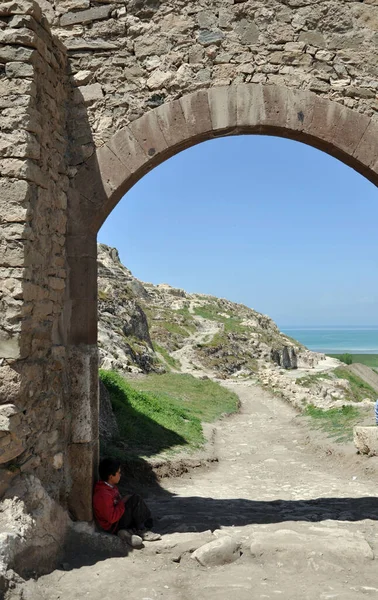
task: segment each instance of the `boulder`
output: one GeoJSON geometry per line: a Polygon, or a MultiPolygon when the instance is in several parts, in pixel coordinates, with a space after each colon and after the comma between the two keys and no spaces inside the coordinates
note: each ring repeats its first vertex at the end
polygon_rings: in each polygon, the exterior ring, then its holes
{"type": "Polygon", "coordinates": [[[227,564],[234,562],[241,556],[240,545],[235,539],[225,535],[226,536],[221,537],[198,548],[191,556],[191,558],[195,559],[203,566],[215,566],[227,564]]]}
{"type": "Polygon", "coordinates": [[[138,304],[132,301],[127,303],[127,314],[125,317],[123,328],[123,333],[127,336],[132,336],[142,341],[145,341],[152,349],[152,343],[150,337],[147,318],[144,312],[138,304]]]}
{"type": "Polygon", "coordinates": [[[369,456],[378,456],[378,427],[376,426],[364,427],[360,426],[356,426],[354,429],[354,443],[358,451],[362,454],[366,454],[369,456]]]}

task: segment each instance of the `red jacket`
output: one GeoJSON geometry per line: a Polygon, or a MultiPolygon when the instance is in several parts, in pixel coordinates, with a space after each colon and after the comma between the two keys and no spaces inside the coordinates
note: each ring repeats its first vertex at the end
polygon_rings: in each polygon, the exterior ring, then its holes
{"type": "Polygon", "coordinates": [[[93,506],[95,519],[101,528],[107,531],[113,531],[125,510],[125,506],[118,489],[117,486],[111,486],[103,481],[98,481],[95,485],[93,499],[93,506]]]}

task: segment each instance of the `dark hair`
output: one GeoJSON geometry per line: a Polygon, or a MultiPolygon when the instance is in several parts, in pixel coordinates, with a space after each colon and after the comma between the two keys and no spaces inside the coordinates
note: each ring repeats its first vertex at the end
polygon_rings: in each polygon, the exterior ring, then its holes
{"type": "Polygon", "coordinates": [[[121,462],[115,459],[109,458],[105,458],[100,461],[99,467],[99,471],[100,479],[107,482],[111,475],[115,475],[121,466],[121,462]]]}

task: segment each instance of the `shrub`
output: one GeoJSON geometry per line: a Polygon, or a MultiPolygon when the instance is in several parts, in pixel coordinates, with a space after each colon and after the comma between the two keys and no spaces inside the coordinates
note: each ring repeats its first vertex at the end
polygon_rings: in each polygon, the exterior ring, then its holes
{"type": "Polygon", "coordinates": [[[353,363],[353,359],[352,355],[348,353],[345,353],[341,355],[340,354],[339,359],[340,361],[348,365],[350,365],[353,363]]]}

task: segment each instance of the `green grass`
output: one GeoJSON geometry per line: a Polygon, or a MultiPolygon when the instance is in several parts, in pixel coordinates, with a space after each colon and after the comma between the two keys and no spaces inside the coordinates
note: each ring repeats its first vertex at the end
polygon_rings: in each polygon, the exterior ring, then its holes
{"type": "Polygon", "coordinates": [[[178,370],[181,368],[181,364],[178,360],[171,356],[167,350],[164,347],[160,346],[154,342],[153,345],[155,352],[158,352],[163,357],[165,362],[171,367],[178,370]]]}
{"type": "Polygon", "coordinates": [[[204,380],[185,374],[166,373],[161,375],[155,374],[151,374],[142,379],[132,383],[138,390],[146,392],[153,392],[156,397],[160,399],[162,403],[166,402],[171,403],[185,410],[188,414],[205,422],[211,422],[219,418],[224,414],[231,414],[237,411],[239,406],[239,400],[237,395],[216,383],[208,379],[204,380]]]}
{"type": "MultiPolygon", "coordinates": [[[[378,368],[378,354],[351,354],[353,363],[358,363],[366,365],[373,368],[378,368]]],[[[329,354],[328,356],[339,359],[340,361],[340,354],[329,354]]]]}
{"type": "Polygon", "coordinates": [[[109,392],[113,409],[118,425],[120,433],[120,440],[126,442],[129,454],[148,456],[153,455],[168,449],[177,449],[182,446],[194,449],[202,446],[205,440],[200,419],[184,407],[182,402],[173,397],[163,397],[150,391],[141,391],[136,389],[120,375],[113,371],[100,370],[100,377],[109,392]]]}
{"type": "Polygon", "coordinates": [[[157,321],[152,323],[154,327],[159,327],[163,328],[167,331],[172,334],[176,334],[186,338],[190,336],[191,332],[182,326],[174,322],[164,321],[157,321]]]}
{"type": "MultiPolygon", "coordinates": [[[[224,323],[228,320],[228,317],[218,314],[221,312],[225,314],[229,314],[220,309],[216,304],[210,304],[194,308],[194,314],[202,317],[206,319],[224,323]]],[[[232,317],[232,315],[229,316],[232,317]]]]}
{"type": "Polygon", "coordinates": [[[345,443],[353,440],[353,427],[361,420],[361,414],[358,408],[349,406],[344,406],[340,408],[335,408],[327,410],[323,410],[311,404],[306,407],[303,415],[312,418],[312,426],[325,432],[338,443],[345,443]]]}
{"type": "Polygon", "coordinates": [[[359,377],[353,373],[342,367],[338,367],[332,372],[339,378],[348,380],[352,391],[353,398],[348,399],[356,401],[361,401],[366,398],[373,400],[375,400],[377,395],[376,391],[367,383],[359,377]]]}
{"type": "Polygon", "coordinates": [[[117,372],[100,370],[100,377],[109,392],[114,413],[116,417],[120,433],[119,439],[101,446],[101,454],[109,454],[122,460],[139,457],[156,455],[166,451],[175,452],[182,448],[189,452],[202,447],[205,442],[201,421],[212,421],[219,418],[223,413],[229,414],[237,411],[239,406],[238,396],[210,380],[198,380],[191,376],[169,373],[161,375],[151,375],[142,380],[128,381],[117,372]]]}

